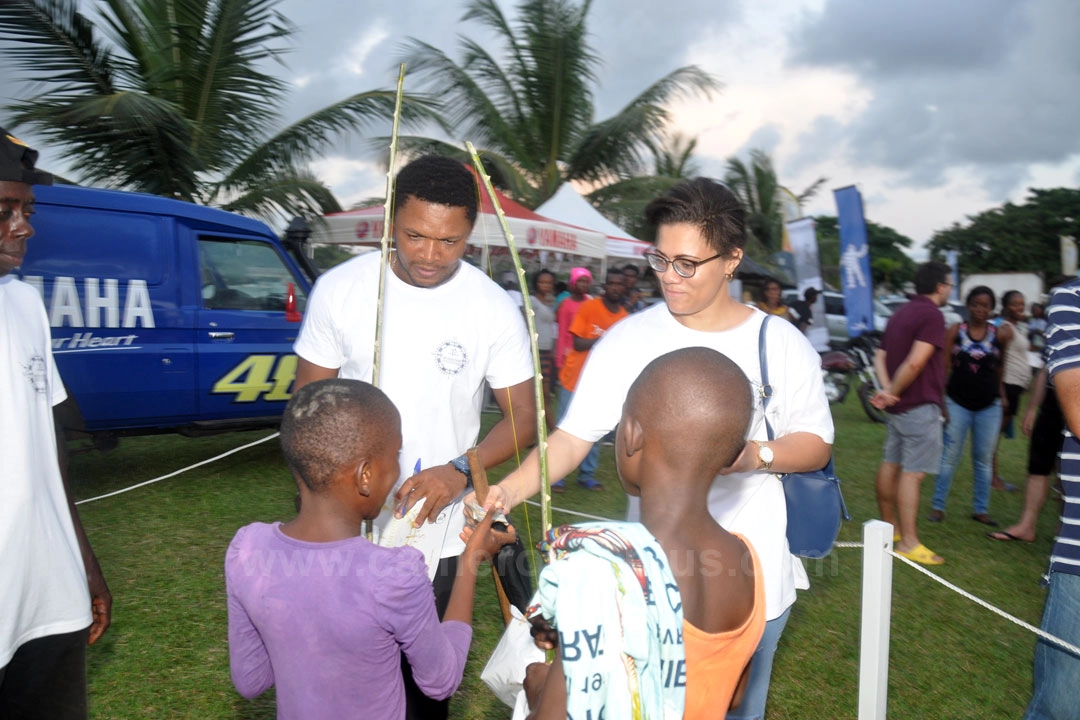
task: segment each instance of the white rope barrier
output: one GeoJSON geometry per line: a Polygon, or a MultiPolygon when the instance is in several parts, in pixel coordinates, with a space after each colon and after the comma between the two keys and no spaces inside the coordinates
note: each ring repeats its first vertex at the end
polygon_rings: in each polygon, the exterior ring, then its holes
{"type": "MultiPolygon", "coordinates": [[[[1046,632],[1002,610],[935,574],[918,564],[886,548],[886,553],[902,561],[916,570],[978,605],[1056,645],[1067,651],[1080,657],[1080,648],[1046,632]]],[[[217,461],[231,455],[277,438],[280,434],[276,432],[268,436],[175,471],[119,490],[78,501],[74,504],[80,505],[115,496],[174,477],[194,469],[217,461]]],[[[589,520],[606,521],[614,519],[559,507],[552,505],[552,511],[589,520]]],[[[835,542],[834,548],[844,549],[865,547],[862,542],[835,542]]],[[[526,504],[538,508],[541,504],[527,499],[526,504]]]]}
{"type": "Polygon", "coordinates": [[[911,560],[891,550],[886,550],[887,553],[902,561],[913,568],[960,595],[1011,622],[1032,632],[1047,641],[1052,643],[1073,654],[1080,658],[1080,648],[1046,632],[1004,611],[937,575],[911,560]]]}
{"type": "Polygon", "coordinates": [[[278,437],[280,433],[276,432],[271,435],[225,452],[216,456],[181,469],[116,491],[78,501],[74,504],[79,505],[119,495],[181,474],[204,465],[217,461],[233,454],[255,446],[278,437]]]}
{"type": "MultiPolygon", "coordinates": [[[[552,506],[551,511],[592,520],[601,521],[612,521],[616,519],[610,518],[598,516],[580,512],[554,506],[552,506]]],[[[526,499],[525,503],[534,507],[540,508],[540,503],[526,499]]]]}

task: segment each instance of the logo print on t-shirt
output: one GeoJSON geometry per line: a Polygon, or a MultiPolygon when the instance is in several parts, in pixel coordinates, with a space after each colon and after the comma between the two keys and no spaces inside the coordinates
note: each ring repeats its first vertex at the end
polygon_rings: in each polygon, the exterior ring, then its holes
{"type": "Polygon", "coordinates": [[[465,348],[459,343],[453,340],[442,342],[434,352],[437,367],[445,374],[450,375],[454,375],[458,374],[465,368],[468,358],[465,348]]]}
{"type": "Polygon", "coordinates": [[[43,357],[39,355],[35,355],[23,366],[24,374],[28,379],[35,391],[40,394],[44,394],[47,390],[46,373],[46,365],[43,357]]]}

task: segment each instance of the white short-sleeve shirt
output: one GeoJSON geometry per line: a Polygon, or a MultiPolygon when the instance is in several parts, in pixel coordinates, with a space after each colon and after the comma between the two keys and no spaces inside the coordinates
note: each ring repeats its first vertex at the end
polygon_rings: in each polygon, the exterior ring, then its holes
{"type": "MultiPolygon", "coordinates": [[[[755,408],[748,439],[768,440],[761,400],[761,378],[757,340],[764,313],[756,309],[746,321],[728,331],[710,332],[694,330],[681,325],[661,302],[614,325],[591,350],[568,411],[558,426],[575,436],[594,443],[618,424],[628,389],[649,361],[679,348],[702,346],[721,352],[738,365],[752,383],[755,408]]],[[[765,575],[766,617],[773,620],[795,601],[795,587],[809,587],[801,562],[790,554],[786,537],[786,508],[781,484],[776,474],[761,472],[717,476],[709,492],[709,512],[728,531],[746,536],[757,550],[765,575]]],[[[770,384],[774,390],[767,409],[775,438],[797,432],[811,432],[832,445],[835,430],[821,379],[820,357],[803,334],[788,321],[771,321],[766,332],[770,384]]]]}
{"type": "Polygon", "coordinates": [[[57,446],[52,408],[67,397],[53,359],[48,319],[37,290],[9,275],[0,278],[0,393],[5,407],[0,414],[0,454],[3,458],[0,497],[0,668],[8,664],[17,649],[30,640],[82,630],[91,624],[92,616],[87,580],[57,460],[57,446]]]}
{"type": "MultiPolygon", "coordinates": [[[[523,317],[507,292],[470,264],[461,261],[458,271],[446,282],[434,288],[420,288],[403,282],[388,267],[386,279],[379,386],[397,406],[402,418],[401,484],[418,466],[423,469],[446,463],[476,444],[479,434],[485,379],[495,390],[512,386],[532,378],[531,353],[523,317]]],[[[339,377],[372,382],[380,255],[374,251],[339,265],[320,277],[313,291],[295,349],[300,357],[322,367],[339,368],[339,377]]],[[[459,501],[444,509],[436,526],[426,524],[416,532],[446,532],[441,557],[456,556],[465,548],[458,536],[465,522],[459,501]]],[[[376,533],[384,530],[392,518],[392,492],[375,526],[376,533]]]]}

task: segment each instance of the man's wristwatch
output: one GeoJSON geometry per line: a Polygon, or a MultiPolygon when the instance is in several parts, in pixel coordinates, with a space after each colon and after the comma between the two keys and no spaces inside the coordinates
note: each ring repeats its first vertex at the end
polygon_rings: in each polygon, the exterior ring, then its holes
{"type": "Polygon", "coordinates": [[[466,490],[473,488],[472,482],[471,469],[467,455],[462,455],[449,461],[449,464],[464,475],[466,479],[466,490]]]}
{"type": "Polygon", "coordinates": [[[767,471],[770,471],[774,458],[774,454],[772,448],[755,440],[749,440],[758,448],[758,457],[759,469],[767,471]]]}

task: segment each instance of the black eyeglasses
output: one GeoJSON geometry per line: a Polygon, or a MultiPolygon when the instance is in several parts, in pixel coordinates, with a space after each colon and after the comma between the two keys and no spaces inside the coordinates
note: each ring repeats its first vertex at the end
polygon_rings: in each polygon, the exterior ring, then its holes
{"type": "Polygon", "coordinates": [[[683,278],[691,278],[695,275],[697,268],[701,265],[725,256],[721,253],[703,260],[695,260],[680,256],[670,260],[657,252],[653,251],[646,251],[643,255],[652,269],[658,274],[665,273],[669,265],[673,267],[676,273],[683,278]]]}

